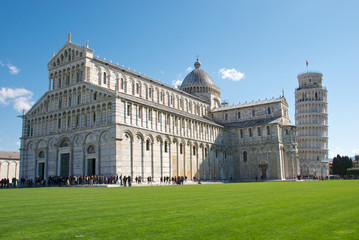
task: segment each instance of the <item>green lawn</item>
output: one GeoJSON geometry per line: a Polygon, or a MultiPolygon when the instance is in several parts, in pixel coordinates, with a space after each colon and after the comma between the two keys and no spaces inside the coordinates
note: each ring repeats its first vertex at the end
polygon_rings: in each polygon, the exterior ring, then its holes
{"type": "Polygon", "coordinates": [[[110,188],[82,188],[60,187],[24,189],[0,189],[0,239],[74,239],[77,235],[85,239],[249,239],[352,239],[359,239],[359,180],[346,181],[277,182],[194,185],[154,187],[110,188]]]}

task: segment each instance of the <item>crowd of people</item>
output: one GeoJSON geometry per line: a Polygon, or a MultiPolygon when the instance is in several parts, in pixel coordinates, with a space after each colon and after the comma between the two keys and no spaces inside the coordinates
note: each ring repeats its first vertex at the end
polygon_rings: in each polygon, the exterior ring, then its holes
{"type": "Polygon", "coordinates": [[[15,187],[17,186],[17,182],[18,182],[16,178],[13,178],[11,182],[10,183],[10,179],[8,178],[4,178],[0,180],[0,187],[2,188],[6,188],[15,187]]]}
{"type": "MultiPolygon", "coordinates": [[[[111,176],[109,177],[101,175],[96,175],[88,176],[70,176],[66,177],[58,176],[51,176],[44,178],[37,177],[33,179],[31,178],[24,177],[19,180],[15,178],[13,178],[11,183],[9,179],[1,179],[1,188],[20,187],[30,187],[63,186],[76,186],[87,185],[116,184],[125,187],[131,187],[133,183],[140,184],[146,183],[141,176],[136,176],[134,180],[131,176],[111,176]]],[[[160,184],[174,184],[183,185],[184,182],[187,181],[187,177],[181,176],[177,177],[177,176],[172,177],[166,176],[159,179],[160,184]]],[[[147,184],[156,183],[151,176],[147,176],[147,184]]],[[[193,179],[194,181],[197,179],[193,179]]]]}

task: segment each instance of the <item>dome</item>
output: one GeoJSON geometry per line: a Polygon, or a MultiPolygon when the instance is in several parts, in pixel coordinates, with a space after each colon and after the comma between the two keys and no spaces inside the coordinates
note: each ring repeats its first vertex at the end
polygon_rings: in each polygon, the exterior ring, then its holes
{"type": "Polygon", "coordinates": [[[193,86],[206,87],[215,87],[215,84],[211,77],[205,72],[199,67],[201,67],[201,63],[197,60],[194,65],[195,69],[186,76],[182,83],[180,88],[182,89],[193,86]]]}

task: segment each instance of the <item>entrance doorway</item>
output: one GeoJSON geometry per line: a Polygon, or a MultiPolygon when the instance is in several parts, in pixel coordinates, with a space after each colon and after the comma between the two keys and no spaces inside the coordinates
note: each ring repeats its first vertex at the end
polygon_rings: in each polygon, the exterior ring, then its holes
{"type": "Polygon", "coordinates": [[[68,177],[69,175],[69,158],[70,154],[68,153],[64,153],[66,154],[61,154],[60,157],[60,176],[64,177],[68,177]]]}
{"type": "Polygon", "coordinates": [[[38,176],[40,179],[44,179],[44,174],[45,170],[44,172],[45,168],[45,163],[43,162],[39,163],[38,164],[38,176]]]}
{"type": "Polygon", "coordinates": [[[91,158],[93,159],[88,159],[87,162],[87,174],[88,176],[95,175],[95,158],[91,158]]]}

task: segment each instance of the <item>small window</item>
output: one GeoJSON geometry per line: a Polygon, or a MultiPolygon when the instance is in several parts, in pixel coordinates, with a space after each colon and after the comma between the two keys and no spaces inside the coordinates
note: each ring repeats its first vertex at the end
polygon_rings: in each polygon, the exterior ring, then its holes
{"type": "Polygon", "coordinates": [[[249,136],[252,137],[252,129],[250,127],[249,132],[249,136]]]}
{"type": "Polygon", "coordinates": [[[164,152],[166,152],[167,154],[168,150],[167,148],[168,148],[167,144],[168,146],[167,141],[165,141],[164,144],[164,152]]]}
{"type": "Polygon", "coordinates": [[[104,72],[103,75],[103,84],[106,84],[106,72],[104,72]]]}
{"type": "Polygon", "coordinates": [[[208,155],[208,150],[209,149],[205,148],[205,157],[209,156],[208,155]]]}
{"type": "Polygon", "coordinates": [[[150,108],[148,111],[148,120],[151,121],[152,121],[152,111],[150,108]]]}
{"type": "Polygon", "coordinates": [[[95,92],[94,95],[94,100],[97,100],[97,92],[95,92]]]}
{"type": "Polygon", "coordinates": [[[150,141],[148,138],[146,141],[146,150],[149,151],[150,149],[150,141]]]}
{"type": "Polygon", "coordinates": [[[81,95],[78,95],[77,100],[77,104],[81,104],[81,95]]]}
{"type": "Polygon", "coordinates": [[[122,77],[120,81],[120,87],[122,91],[124,88],[124,81],[122,77]]]}
{"type": "Polygon", "coordinates": [[[61,126],[61,119],[59,117],[58,122],[58,127],[60,130],[61,126]]]}
{"type": "Polygon", "coordinates": [[[245,150],[243,153],[243,161],[246,162],[247,162],[247,153],[245,150]]]}
{"type": "Polygon", "coordinates": [[[138,109],[138,113],[139,119],[142,119],[142,107],[139,107],[138,109]]]}
{"type": "Polygon", "coordinates": [[[241,128],[240,133],[240,138],[243,138],[243,130],[241,128]]]}
{"type": "Polygon", "coordinates": [[[196,155],[196,148],[197,147],[193,146],[193,155],[196,155]]]}
{"type": "Polygon", "coordinates": [[[136,84],[136,94],[139,94],[140,90],[139,84],[137,82],[136,84]]]}
{"type": "Polygon", "coordinates": [[[40,158],[44,158],[45,156],[44,152],[42,151],[41,150],[38,156],[40,158]]]}
{"type": "Polygon", "coordinates": [[[289,133],[288,129],[286,129],[286,135],[290,134],[289,133]]]}
{"type": "Polygon", "coordinates": [[[261,136],[261,128],[259,127],[257,128],[258,136],[261,136]]]}
{"type": "Polygon", "coordinates": [[[158,112],[157,119],[160,124],[161,121],[161,114],[162,113],[158,112]]]}
{"type": "Polygon", "coordinates": [[[130,116],[131,114],[131,105],[127,105],[127,116],[130,116]]]}
{"type": "Polygon", "coordinates": [[[69,145],[68,139],[67,141],[66,139],[62,141],[60,145],[60,147],[68,147],[69,145]]]}
{"type": "Polygon", "coordinates": [[[267,131],[267,135],[270,135],[270,126],[268,126],[266,127],[267,131]]]}
{"type": "Polygon", "coordinates": [[[148,93],[149,98],[152,98],[152,90],[153,89],[149,88],[148,93]]]}
{"type": "Polygon", "coordinates": [[[241,117],[241,112],[237,112],[237,118],[240,119],[241,117]]]}
{"type": "Polygon", "coordinates": [[[88,154],[92,154],[96,152],[95,149],[96,148],[92,145],[90,145],[87,150],[88,154]]]}
{"type": "Polygon", "coordinates": [[[268,114],[271,114],[271,108],[269,106],[267,110],[268,114]]]}
{"type": "Polygon", "coordinates": [[[255,110],[253,108],[252,113],[252,117],[256,116],[255,115],[255,110]]]}
{"type": "Polygon", "coordinates": [[[180,147],[180,154],[183,154],[183,144],[181,142],[180,147]]]}

